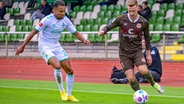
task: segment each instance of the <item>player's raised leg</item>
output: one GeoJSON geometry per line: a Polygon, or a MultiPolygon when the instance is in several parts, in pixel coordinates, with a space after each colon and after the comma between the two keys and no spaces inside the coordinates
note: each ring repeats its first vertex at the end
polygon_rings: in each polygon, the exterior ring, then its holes
{"type": "Polygon", "coordinates": [[[74,74],[72,69],[71,66],[69,59],[66,59],[60,62],[61,67],[65,70],[66,74],[66,80],[67,88],[67,92],[68,100],[71,101],[80,101],[77,99],[71,94],[72,92],[73,87],[74,83],[74,74]]]}
{"type": "Polygon", "coordinates": [[[138,68],[140,72],[150,83],[158,92],[162,94],[163,92],[164,94],[164,89],[157,83],[155,82],[149,70],[148,70],[146,65],[140,65],[138,68]]]}

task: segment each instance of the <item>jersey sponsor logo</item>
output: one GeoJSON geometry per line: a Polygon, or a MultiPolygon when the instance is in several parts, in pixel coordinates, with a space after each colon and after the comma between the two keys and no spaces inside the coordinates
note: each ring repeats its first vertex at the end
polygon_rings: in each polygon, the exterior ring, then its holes
{"type": "Polygon", "coordinates": [[[123,34],[124,37],[133,38],[135,38],[139,36],[137,35],[133,35],[127,34],[123,34]]]}
{"type": "Polygon", "coordinates": [[[40,22],[39,25],[41,28],[43,25],[43,23],[40,22]]]}
{"type": "Polygon", "coordinates": [[[142,26],[139,22],[136,26],[137,28],[141,28],[142,26]]]}
{"type": "Polygon", "coordinates": [[[135,29],[130,28],[128,31],[128,33],[132,35],[134,30],[135,29]]]}
{"type": "Polygon", "coordinates": [[[51,33],[54,33],[59,34],[63,31],[59,30],[52,30],[51,33]]]}

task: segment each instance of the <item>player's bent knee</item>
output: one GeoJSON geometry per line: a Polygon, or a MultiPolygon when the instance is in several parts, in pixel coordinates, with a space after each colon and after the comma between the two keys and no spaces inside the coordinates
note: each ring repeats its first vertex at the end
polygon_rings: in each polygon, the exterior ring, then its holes
{"type": "Polygon", "coordinates": [[[146,69],[142,69],[144,70],[140,70],[140,72],[142,75],[146,75],[148,72],[148,70],[146,69]]]}
{"type": "Polygon", "coordinates": [[[147,74],[148,72],[147,66],[143,65],[142,65],[138,67],[140,73],[143,75],[147,74]]]}

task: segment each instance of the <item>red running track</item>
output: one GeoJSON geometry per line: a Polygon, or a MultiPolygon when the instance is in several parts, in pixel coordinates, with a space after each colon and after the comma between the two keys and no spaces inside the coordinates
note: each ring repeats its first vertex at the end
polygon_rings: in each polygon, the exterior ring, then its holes
{"type": "MultiPolygon", "coordinates": [[[[53,73],[53,69],[52,67],[47,65],[43,59],[39,59],[19,58],[9,58],[11,59],[5,58],[0,58],[0,78],[3,79],[13,79],[32,80],[45,80],[54,81],[53,73]]],[[[115,64],[118,68],[121,68],[118,60],[71,60],[72,68],[74,69],[75,77],[75,81],[78,82],[98,83],[111,83],[109,79],[111,74],[112,68],[115,64]]],[[[163,75],[160,84],[164,86],[169,86],[184,87],[184,63],[180,62],[163,62],[163,75]]],[[[64,76],[64,81],[65,79],[65,74],[63,74],[64,76]]]]}

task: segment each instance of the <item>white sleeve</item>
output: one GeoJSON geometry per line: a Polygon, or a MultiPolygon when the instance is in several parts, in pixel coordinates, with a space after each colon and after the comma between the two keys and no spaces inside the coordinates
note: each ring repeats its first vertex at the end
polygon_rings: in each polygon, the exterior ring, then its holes
{"type": "Polygon", "coordinates": [[[49,19],[45,18],[41,20],[39,24],[35,27],[37,29],[35,30],[41,31],[47,26],[48,20],[49,19]]]}
{"type": "Polygon", "coordinates": [[[73,34],[73,33],[77,32],[76,28],[75,27],[72,23],[67,17],[66,19],[67,23],[67,27],[66,28],[69,32],[73,34]]]}

